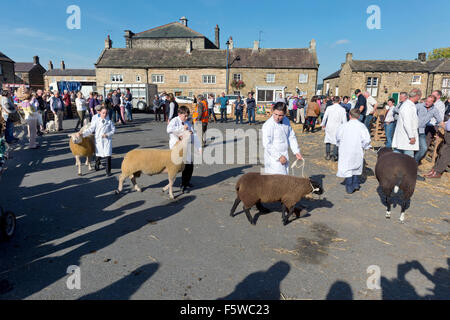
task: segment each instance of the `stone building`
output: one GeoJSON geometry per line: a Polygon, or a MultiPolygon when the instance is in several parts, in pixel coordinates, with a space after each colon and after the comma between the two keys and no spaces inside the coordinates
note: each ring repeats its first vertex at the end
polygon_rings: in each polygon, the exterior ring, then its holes
{"type": "Polygon", "coordinates": [[[1,52],[0,53],[0,88],[1,88],[8,84],[15,84],[16,82],[14,68],[14,61],[5,55],[1,52]]]}
{"type": "Polygon", "coordinates": [[[139,33],[135,34],[129,30],[125,31],[126,48],[113,48],[109,35],[105,42],[105,47],[96,63],[97,91],[106,93],[109,89],[130,87],[133,91],[148,84],[158,84],[158,91],[172,92],[177,96],[191,96],[201,94],[212,94],[216,96],[223,92],[245,95],[252,90],[261,103],[273,101],[278,91],[284,95],[298,91],[305,94],[314,95],[317,84],[318,63],[315,40],[311,41],[309,48],[289,49],[261,49],[256,41],[253,48],[235,48],[231,36],[228,42],[228,51],[220,48],[220,30],[218,26],[214,27],[215,39],[214,43],[201,34],[189,28],[187,24],[187,19],[183,17],[179,22],[175,22],[139,33]],[[242,80],[246,85],[242,88],[233,87],[233,80],[242,80]],[[227,69],[227,51],[229,55],[227,69]]]}
{"type": "Polygon", "coordinates": [[[39,61],[39,56],[33,57],[33,62],[15,62],[15,74],[18,79],[20,79],[20,83],[24,84],[28,86],[33,90],[44,89],[44,73],[47,71],[42,66],[39,61]]]}
{"type": "Polygon", "coordinates": [[[356,89],[367,91],[380,102],[385,102],[391,97],[397,100],[400,92],[405,91],[407,92],[413,88],[419,88],[426,95],[430,94],[434,90],[442,90],[444,95],[450,96],[450,59],[442,59],[427,61],[425,53],[420,53],[417,60],[353,60],[353,54],[347,53],[345,63],[341,64],[341,69],[332,74],[324,79],[323,88],[324,94],[333,95],[346,95],[351,96],[356,89]]]}
{"type": "Polygon", "coordinates": [[[66,69],[64,61],[61,61],[61,65],[60,69],[54,69],[52,61],[50,61],[48,67],[48,71],[44,75],[45,90],[53,90],[60,89],[57,83],[66,82],[72,82],[79,83],[81,87],[85,87],[89,88],[86,92],[95,90],[96,84],[96,74],[95,69],[66,69]]]}

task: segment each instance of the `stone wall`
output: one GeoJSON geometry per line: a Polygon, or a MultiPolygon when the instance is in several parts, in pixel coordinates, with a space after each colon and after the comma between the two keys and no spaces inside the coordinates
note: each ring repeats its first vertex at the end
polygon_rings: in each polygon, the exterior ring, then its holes
{"type": "Polygon", "coordinates": [[[133,84],[140,83],[144,84],[148,83],[147,76],[147,69],[136,69],[114,68],[97,68],[96,71],[97,91],[100,93],[104,93],[104,84],[112,84],[111,79],[111,75],[115,74],[119,74],[123,76],[123,83],[117,83],[118,85],[123,84],[133,84]],[[137,82],[138,75],[141,79],[141,82],[137,82]]]}
{"type": "Polygon", "coordinates": [[[238,68],[231,68],[229,72],[229,92],[232,93],[235,91],[241,91],[241,95],[247,95],[247,93],[251,91],[256,92],[256,86],[282,86],[286,87],[285,92],[288,93],[295,94],[297,86],[302,91],[306,91],[309,98],[316,94],[317,74],[317,70],[313,69],[260,69],[238,68]],[[234,74],[241,74],[241,78],[246,86],[242,89],[239,90],[231,87],[231,84],[234,78],[234,74]],[[307,74],[308,76],[307,83],[299,83],[299,78],[300,74],[307,74]],[[275,82],[271,83],[267,83],[266,79],[268,74],[275,74],[275,82]]]}
{"type": "Polygon", "coordinates": [[[188,41],[191,40],[193,49],[205,49],[205,38],[182,38],[160,39],[147,39],[144,38],[140,39],[132,39],[132,48],[140,48],[163,49],[186,49],[188,41]]]}
{"type": "Polygon", "coordinates": [[[2,66],[2,73],[0,76],[0,82],[3,83],[13,83],[15,82],[14,63],[3,61],[0,62],[0,63],[2,66]]]}

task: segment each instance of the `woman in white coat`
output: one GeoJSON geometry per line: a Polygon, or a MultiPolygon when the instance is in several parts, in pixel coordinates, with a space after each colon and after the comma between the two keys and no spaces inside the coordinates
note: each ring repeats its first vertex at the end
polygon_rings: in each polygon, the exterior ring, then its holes
{"type": "Polygon", "coordinates": [[[324,142],[326,145],[326,155],[325,159],[328,160],[333,159],[333,161],[338,161],[338,151],[336,139],[336,134],[339,127],[343,124],[347,122],[347,115],[345,109],[339,104],[340,100],[339,96],[333,99],[334,104],[328,107],[325,112],[321,125],[325,130],[325,137],[324,142]],[[331,145],[333,145],[333,151],[330,157],[331,149],[331,145]]]}
{"type": "Polygon", "coordinates": [[[359,176],[362,174],[364,165],[364,151],[370,148],[371,139],[370,134],[366,126],[358,120],[360,116],[359,110],[354,108],[349,111],[350,121],[340,126],[337,131],[336,140],[339,150],[338,169],[337,176],[345,179],[346,191],[350,194],[360,189],[360,185],[359,176]]]}
{"type": "Polygon", "coordinates": [[[265,172],[267,174],[276,174],[289,175],[289,157],[288,150],[289,146],[299,160],[303,159],[296,139],[295,133],[290,125],[289,119],[285,117],[287,110],[286,104],[282,102],[277,102],[273,108],[273,114],[271,118],[265,122],[262,129],[263,137],[265,172]]]}
{"type": "Polygon", "coordinates": [[[95,167],[96,171],[99,171],[100,162],[102,158],[106,158],[107,162],[106,168],[106,172],[107,176],[111,176],[111,166],[112,144],[112,136],[115,132],[115,128],[114,124],[107,116],[108,112],[107,107],[103,105],[100,109],[98,119],[92,121],[90,127],[85,131],[81,134],[77,133],[85,137],[95,133],[96,160],[95,167]]]}

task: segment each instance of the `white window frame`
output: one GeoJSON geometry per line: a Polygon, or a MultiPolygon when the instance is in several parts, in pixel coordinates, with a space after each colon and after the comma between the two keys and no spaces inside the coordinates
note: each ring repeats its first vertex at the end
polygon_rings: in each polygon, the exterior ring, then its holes
{"type": "Polygon", "coordinates": [[[111,74],[110,77],[111,83],[122,83],[123,81],[123,75],[121,74],[111,74]]]}
{"type": "Polygon", "coordinates": [[[373,97],[378,97],[379,87],[380,80],[379,82],[379,77],[367,77],[366,84],[366,91],[373,97]],[[376,79],[376,84],[373,83],[375,83],[374,79],[376,79]]]}
{"type": "Polygon", "coordinates": [[[276,81],[276,75],[273,73],[267,73],[266,76],[266,82],[269,83],[275,83],[276,81]]]}
{"type": "Polygon", "coordinates": [[[275,100],[276,90],[270,89],[260,89],[257,91],[257,95],[258,103],[261,102],[263,103],[267,102],[271,102],[275,100]],[[267,99],[267,92],[272,92],[272,99],[267,99]],[[264,92],[264,101],[263,99],[259,99],[260,97],[259,93],[261,92],[264,92]]]}
{"type": "Polygon", "coordinates": [[[411,84],[421,84],[421,76],[419,75],[413,75],[411,82],[411,84]],[[415,82],[415,78],[417,78],[418,76],[418,81],[416,80],[415,82]]]}
{"type": "Polygon", "coordinates": [[[236,73],[234,74],[233,75],[233,80],[238,81],[242,80],[242,74],[240,73],[236,73]]]}
{"type": "Polygon", "coordinates": [[[205,84],[216,84],[216,75],[202,75],[202,83],[205,84]]]}
{"type": "Polygon", "coordinates": [[[156,84],[157,83],[162,84],[160,83],[164,83],[164,75],[162,74],[152,74],[152,83],[156,84]]]}
{"type": "Polygon", "coordinates": [[[307,74],[302,74],[304,73],[300,74],[299,75],[299,83],[304,83],[302,84],[308,83],[309,75],[307,74]]]}
{"type": "Polygon", "coordinates": [[[189,79],[188,75],[180,75],[179,78],[179,83],[183,83],[184,84],[189,83],[189,79]],[[186,78],[185,79],[185,81],[182,81],[182,77],[186,78]]]}
{"type": "Polygon", "coordinates": [[[450,77],[448,78],[443,78],[442,81],[442,90],[443,96],[450,97],[450,77]]]}

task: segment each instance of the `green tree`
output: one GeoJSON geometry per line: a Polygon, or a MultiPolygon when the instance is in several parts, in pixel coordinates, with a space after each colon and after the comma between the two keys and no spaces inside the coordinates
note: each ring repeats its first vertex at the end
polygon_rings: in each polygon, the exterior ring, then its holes
{"type": "Polygon", "coordinates": [[[438,48],[431,51],[428,56],[428,60],[434,60],[442,58],[450,58],[450,47],[445,47],[447,48],[438,48]]]}

